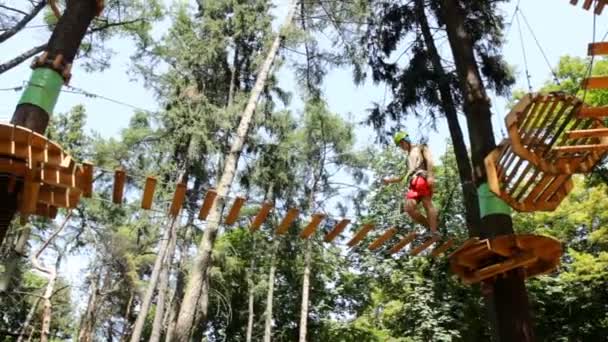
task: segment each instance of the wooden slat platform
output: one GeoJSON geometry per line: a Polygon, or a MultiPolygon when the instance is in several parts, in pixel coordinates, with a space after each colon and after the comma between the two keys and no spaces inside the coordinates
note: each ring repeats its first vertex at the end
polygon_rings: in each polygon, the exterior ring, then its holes
{"type": "Polygon", "coordinates": [[[155,178],[156,177],[148,176],[145,183],[143,195],[142,197],[141,208],[147,210],[151,209],[153,201],[155,191],[157,183],[157,179],[155,178]]]}
{"type": "Polygon", "coordinates": [[[440,237],[436,236],[433,236],[428,238],[423,242],[419,245],[414,248],[410,251],[410,255],[412,256],[416,256],[428,248],[434,243],[440,240],[440,237]]]}
{"type": "Polygon", "coordinates": [[[350,248],[356,245],[367,236],[368,233],[373,229],[375,225],[371,223],[367,223],[362,226],[362,227],[355,235],[347,244],[350,248]]]}
{"type": "Polygon", "coordinates": [[[588,90],[595,90],[604,89],[608,88],[608,77],[600,76],[595,76],[597,77],[593,77],[585,79],[581,82],[581,87],[588,90]]]}
{"type": "Polygon", "coordinates": [[[576,115],[580,118],[595,118],[599,119],[601,118],[608,117],[608,107],[595,107],[583,106],[576,115]]]}
{"type": "Polygon", "coordinates": [[[81,188],[83,193],[83,197],[88,198],[92,198],[93,188],[93,178],[94,164],[87,162],[82,163],[82,171],[83,171],[81,179],[81,188]]]}
{"type": "Polygon", "coordinates": [[[117,169],[115,172],[114,179],[113,192],[112,199],[113,203],[118,204],[122,204],[125,184],[126,180],[126,172],[121,169],[117,169]]]}
{"type": "Polygon", "coordinates": [[[527,235],[506,235],[491,239],[480,240],[476,238],[470,240],[462,247],[458,249],[449,256],[452,270],[456,274],[467,284],[474,284],[500,275],[518,268],[522,268],[527,278],[553,271],[559,263],[562,252],[561,244],[556,240],[549,237],[526,234],[527,235]]]}
{"type": "Polygon", "coordinates": [[[436,257],[437,257],[441,255],[447,251],[447,250],[453,246],[454,242],[454,240],[452,239],[450,239],[448,240],[436,248],[432,251],[431,256],[436,257]]]}
{"type": "MultiPolygon", "coordinates": [[[[595,14],[600,15],[602,14],[603,10],[607,3],[607,0],[583,0],[582,3],[582,8],[586,10],[588,10],[593,9],[595,14]]],[[[572,5],[576,5],[580,2],[577,0],[570,0],[570,4],[572,5]]]]}
{"type": "Polygon", "coordinates": [[[326,215],[321,213],[316,213],[311,217],[311,221],[308,224],[300,234],[300,238],[305,239],[309,238],[316,230],[323,219],[325,219],[326,215]]]}
{"type": "Polygon", "coordinates": [[[389,254],[392,255],[397,253],[400,251],[415,239],[417,235],[414,231],[408,234],[408,235],[404,237],[396,244],[389,250],[389,254]]]}
{"type": "Polygon", "coordinates": [[[206,220],[210,212],[212,206],[217,196],[217,191],[214,189],[209,189],[206,194],[200,209],[198,218],[201,220],[206,220]]]}
{"type": "Polygon", "coordinates": [[[246,200],[244,197],[238,196],[234,201],[232,206],[226,218],[225,219],[224,223],[228,225],[233,225],[237,220],[239,216],[240,211],[246,200]]]}
{"type": "Polygon", "coordinates": [[[397,233],[397,229],[393,227],[387,230],[375,240],[368,246],[368,249],[372,251],[377,249],[381,247],[385,242],[391,238],[397,233]]]}
{"type": "Polygon", "coordinates": [[[588,56],[597,56],[608,55],[608,42],[595,42],[597,43],[592,43],[588,44],[588,56]]]}
{"type": "Polygon", "coordinates": [[[597,129],[575,130],[567,132],[567,135],[569,139],[587,138],[590,137],[608,137],[608,128],[595,128],[597,129]]]}
{"type": "Polygon", "coordinates": [[[184,183],[178,183],[176,186],[176,190],[175,190],[171,206],[170,205],[169,213],[172,217],[176,217],[178,215],[182,208],[185,199],[187,187],[188,186],[184,183]]]}
{"type": "Polygon", "coordinates": [[[291,208],[287,213],[279,225],[276,232],[278,235],[282,235],[286,233],[291,225],[297,218],[299,214],[299,209],[295,208],[291,208]]]}
{"type": "Polygon", "coordinates": [[[346,227],[351,221],[348,219],[342,219],[341,221],[337,223],[333,229],[328,233],[326,234],[324,238],[325,242],[332,242],[346,227]]]}
{"type": "Polygon", "coordinates": [[[251,232],[258,230],[261,226],[266,220],[267,218],[274,206],[273,203],[269,202],[265,202],[260,209],[258,213],[255,217],[251,225],[250,230],[251,232]]]}

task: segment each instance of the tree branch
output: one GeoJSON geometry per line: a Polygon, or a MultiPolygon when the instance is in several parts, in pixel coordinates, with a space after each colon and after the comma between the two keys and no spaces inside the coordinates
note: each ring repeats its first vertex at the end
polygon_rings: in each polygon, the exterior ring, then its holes
{"type": "MultiPolygon", "coordinates": [[[[0,44],[13,36],[21,30],[27,24],[44,8],[46,4],[46,0],[41,0],[37,5],[33,7],[30,13],[21,12],[24,16],[17,24],[0,35],[0,44]]],[[[7,8],[4,6],[0,5],[2,7],[7,8]]]]}
{"type": "Polygon", "coordinates": [[[28,59],[45,50],[47,46],[46,42],[45,44],[35,47],[8,61],[0,65],[0,74],[1,74],[15,67],[23,62],[28,59]]]}
{"type": "Polygon", "coordinates": [[[19,13],[25,16],[29,15],[28,13],[21,10],[4,5],[0,4],[0,8],[3,8],[7,10],[19,13]]]}

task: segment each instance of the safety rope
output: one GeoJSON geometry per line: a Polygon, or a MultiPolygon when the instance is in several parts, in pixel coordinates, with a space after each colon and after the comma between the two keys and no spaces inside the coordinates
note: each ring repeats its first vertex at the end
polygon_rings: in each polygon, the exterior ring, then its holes
{"type": "Polygon", "coordinates": [[[519,35],[520,39],[520,43],[523,57],[527,83],[528,84],[529,92],[532,92],[533,90],[531,83],[531,76],[529,72],[528,62],[527,61],[527,57],[524,44],[522,31],[521,29],[521,25],[519,17],[517,14],[519,12],[519,8],[517,8],[516,11],[516,18],[519,35]]]}
{"type": "Polygon", "coordinates": [[[561,85],[559,81],[558,77],[555,71],[551,65],[547,56],[534,31],[528,21],[525,15],[521,9],[519,9],[518,12],[519,15],[523,20],[531,34],[545,61],[548,67],[551,72],[555,82],[557,85],[561,85]]]}

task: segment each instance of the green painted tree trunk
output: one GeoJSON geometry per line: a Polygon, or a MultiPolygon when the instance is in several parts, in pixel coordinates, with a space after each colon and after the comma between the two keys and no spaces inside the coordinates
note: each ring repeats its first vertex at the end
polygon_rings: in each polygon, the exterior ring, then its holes
{"type": "MultiPolygon", "coordinates": [[[[488,191],[484,163],[484,159],[495,147],[491,118],[490,102],[485,89],[474,54],[473,42],[465,26],[464,14],[457,1],[449,0],[441,0],[442,19],[446,26],[449,41],[464,97],[464,108],[469,128],[472,157],[480,204],[481,224],[480,238],[487,238],[514,233],[510,213],[507,206],[498,198],[488,191]]],[[[496,341],[534,341],[534,334],[524,277],[520,271],[514,270],[492,283],[488,284],[486,303],[489,313],[493,334],[496,341]]]]}

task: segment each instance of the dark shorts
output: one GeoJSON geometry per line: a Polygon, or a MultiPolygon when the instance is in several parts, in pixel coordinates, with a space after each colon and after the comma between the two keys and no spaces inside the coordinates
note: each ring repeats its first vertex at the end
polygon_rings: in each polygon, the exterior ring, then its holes
{"type": "Polygon", "coordinates": [[[413,199],[417,201],[421,200],[424,197],[432,197],[432,190],[425,177],[419,176],[415,176],[410,183],[410,185],[406,197],[408,199],[413,199]]]}

